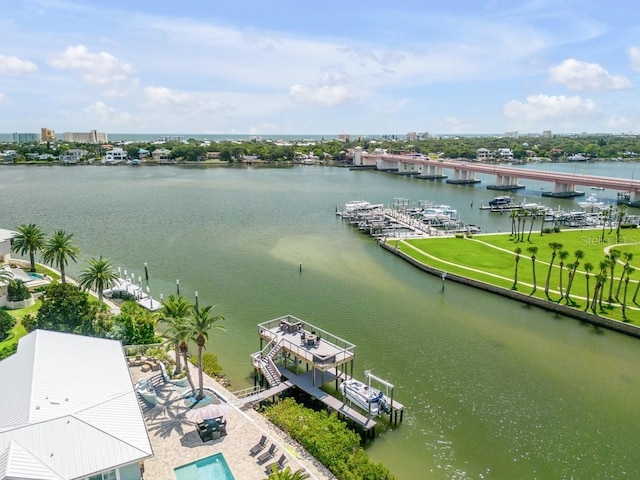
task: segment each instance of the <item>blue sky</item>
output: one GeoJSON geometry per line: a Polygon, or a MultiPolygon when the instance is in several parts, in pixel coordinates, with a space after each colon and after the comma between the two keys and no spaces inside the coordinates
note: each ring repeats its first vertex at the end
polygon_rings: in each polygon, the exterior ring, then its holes
{"type": "Polygon", "coordinates": [[[0,18],[0,132],[38,132],[42,126],[61,132],[98,130],[112,133],[291,134],[401,134],[412,131],[445,134],[571,132],[639,133],[640,31],[636,3],[629,0],[524,0],[450,0],[446,2],[330,0],[320,2],[235,0],[230,2],[143,0],[78,1],[56,0],[5,0],[0,18]]]}

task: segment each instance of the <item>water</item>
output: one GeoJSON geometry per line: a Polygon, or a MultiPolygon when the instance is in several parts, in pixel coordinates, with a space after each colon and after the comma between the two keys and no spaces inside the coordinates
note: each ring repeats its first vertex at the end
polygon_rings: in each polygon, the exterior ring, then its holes
{"type": "MultiPolygon", "coordinates": [[[[249,355],[260,348],[256,324],[289,313],[357,344],[355,375],[362,380],[365,368],[396,385],[395,397],[406,406],[405,422],[397,428],[382,428],[367,449],[373,460],[384,462],[400,479],[504,479],[639,478],[640,458],[632,449],[640,433],[640,411],[637,407],[640,379],[638,340],[448,282],[443,293],[440,279],[424,274],[385,251],[334,214],[336,207],[356,198],[389,205],[398,197],[452,205],[464,220],[491,231],[510,229],[509,217],[477,209],[495,195],[481,186],[463,187],[378,173],[326,167],[189,169],[174,167],[35,167],[13,166],[0,168],[0,202],[3,206],[1,227],[14,228],[21,223],[36,223],[49,233],[58,228],[74,233],[83,255],[78,265],[69,265],[69,274],[77,274],[89,257],[102,255],[144,279],[144,262],[148,262],[151,294],[157,297],[175,292],[178,278],[181,292],[193,300],[197,289],[200,304],[215,304],[215,312],[225,315],[226,332],[213,331],[207,349],[217,354],[235,389],[253,384],[249,355]]],[[[579,165],[615,176],[631,176],[627,164],[579,165]]],[[[528,192],[516,194],[517,199],[539,197],[539,187],[526,185],[528,192]]],[[[574,200],[534,199],[550,205],[570,205],[574,200]]]]}
{"type": "Polygon", "coordinates": [[[174,470],[178,480],[234,480],[234,477],[229,468],[223,455],[219,453],[215,455],[201,459],[195,462],[179,467],[174,470]]]}

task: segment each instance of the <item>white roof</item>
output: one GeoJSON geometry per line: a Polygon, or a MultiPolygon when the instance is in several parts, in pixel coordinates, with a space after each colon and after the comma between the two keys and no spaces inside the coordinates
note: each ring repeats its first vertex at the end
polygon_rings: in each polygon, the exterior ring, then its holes
{"type": "Polygon", "coordinates": [[[153,454],[145,426],[120,343],[116,341],[42,330],[36,330],[20,340],[17,353],[0,362],[0,384],[7,386],[0,397],[0,479],[75,479],[144,459],[153,454]]]}
{"type": "Polygon", "coordinates": [[[9,240],[14,237],[17,233],[17,232],[10,230],[0,228],[0,242],[3,242],[9,240]]]}

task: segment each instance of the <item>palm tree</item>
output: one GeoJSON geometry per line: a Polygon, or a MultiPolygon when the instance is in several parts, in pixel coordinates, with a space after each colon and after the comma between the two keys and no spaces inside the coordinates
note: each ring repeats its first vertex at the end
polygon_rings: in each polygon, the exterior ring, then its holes
{"type": "Polygon", "coordinates": [[[219,321],[225,320],[221,315],[212,315],[213,306],[199,307],[195,305],[191,308],[190,322],[198,349],[198,370],[199,392],[196,398],[200,401],[204,396],[202,355],[205,344],[208,339],[209,331],[214,328],[224,330],[223,325],[214,325],[219,321]]]}
{"type": "Polygon", "coordinates": [[[617,212],[617,217],[616,238],[616,243],[620,243],[620,235],[621,223],[626,214],[627,206],[625,205],[618,205],[617,212]]]}
{"type": "Polygon", "coordinates": [[[194,341],[194,331],[192,323],[186,318],[177,323],[175,332],[178,343],[179,350],[183,360],[186,377],[193,393],[195,396],[195,387],[193,382],[188,364],[189,342],[194,341]]]}
{"type": "Polygon", "coordinates": [[[530,236],[531,238],[532,231],[536,217],[538,216],[539,212],[537,208],[533,208],[531,211],[531,219],[530,228],[528,233],[527,240],[530,244],[531,243],[530,236]]]}
{"type": "Polygon", "coordinates": [[[564,261],[568,258],[569,254],[569,252],[563,250],[558,253],[560,259],[559,266],[559,285],[560,297],[558,301],[559,302],[564,298],[563,291],[563,275],[564,261]]]}
{"type": "Polygon", "coordinates": [[[62,283],[66,283],[65,266],[68,264],[69,260],[76,261],[79,254],[79,248],[72,242],[73,234],[66,234],[63,230],[59,230],[46,240],[44,244],[42,256],[45,263],[59,268],[61,275],[61,279],[62,283]]]}
{"type": "Polygon", "coordinates": [[[623,272],[620,278],[616,292],[615,297],[616,300],[619,300],[619,297],[621,286],[625,277],[625,274],[630,266],[630,262],[633,258],[633,253],[627,252],[625,252],[622,254],[625,259],[625,263],[623,267],[623,272]]]}
{"type": "Polygon", "coordinates": [[[103,291],[114,285],[118,277],[109,259],[104,259],[101,255],[98,259],[94,258],[90,259],[86,268],[81,274],[79,278],[79,285],[85,289],[93,289],[97,291],[99,300],[101,303],[103,300],[103,291]]]}
{"type": "Polygon", "coordinates": [[[570,266],[568,283],[565,295],[566,304],[572,303],[569,295],[571,290],[577,269],[579,265],[581,259],[584,258],[584,252],[578,249],[574,253],[574,263],[570,266]]]}
{"type": "Polygon", "coordinates": [[[175,367],[174,374],[178,374],[181,370],[180,345],[182,327],[182,323],[186,322],[190,312],[191,304],[181,295],[177,297],[173,295],[169,295],[167,299],[162,302],[162,308],[160,315],[159,323],[165,324],[167,327],[163,334],[173,346],[175,354],[175,367]]]}
{"type": "Polygon", "coordinates": [[[512,229],[511,236],[516,236],[516,223],[515,218],[516,220],[517,213],[514,209],[510,212],[511,226],[512,229]]]}
{"type": "Polygon", "coordinates": [[[613,302],[613,297],[612,295],[613,291],[614,275],[614,271],[617,261],[621,254],[620,250],[614,249],[610,249],[608,257],[609,257],[610,279],[611,279],[609,287],[608,300],[609,303],[613,302]]]}
{"type": "Polygon", "coordinates": [[[36,272],[35,261],[35,253],[39,251],[44,245],[45,235],[37,225],[33,224],[23,224],[17,228],[17,235],[12,238],[11,245],[11,250],[20,254],[21,255],[29,254],[31,272],[36,272]]]}
{"type": "Polygon", "coordinates": [[[554,261],[558,251],[562,248],[563,244],[556,242],[551,242],[547,245],[552,249],[552,255],[547,274],[545,285],[545,294],[548,300],[551,300],[549,293],[549,288],[551,273],[554,261]]]}
{"type": "Polygon", "coordinates": [[[277,465],[274,465],[271,470],[268,477],[263,480],[307,480],[311,476],[302,469],[293,472],[288,465],[284,470],[278,471],[277,465]]]}
{"type": "Polygon", "coordinates": [[[518,274],[518,268],[520,257],[521,252],[522,252],[521,248],[518,247],[514,250],[516,254],[515,259],[515,266],[514,283],[512,287],[512,290],[517,290],[518,274]]]}
{"type": "Polygon", "coordinates": [[[635,270],[633,267],[629,266],[626,270],[625,285],[622,306],[622,316],[624,320],[627,320],[626,313],[627,293],[630,274],[634,272],[635,270]]]}
{"type": "Polygon", "coordinates": [[[527,248],[527,252],[531,255],[532,264],[533,282],[533,290],[530,295],[532,295],[536,292],[537,288],[536,273],[536,255],[538,251],[538,247],[536,246],[532,246],[527,248]]]}
{"type": "Polygon", "coordinates": [[[588,310],[590,303],[590,296],[589,285],[590,273],[593,269],[593,265],[589,262],[587,262],[584,264],[586,283],[586,303],[584,311],[586,312],[588,310]]]}
{"type": "Polygon", "coordinates": [[[604,285],[608,279],[607,275],[607,271],[611,262],[611,258],[607,257],[602,261],[601,261],[599,265],[600,269],[600,289],[597,296],[597,302],[599,307],[602,312],[604,307],[602,306],[604,291],[604,285]]]}

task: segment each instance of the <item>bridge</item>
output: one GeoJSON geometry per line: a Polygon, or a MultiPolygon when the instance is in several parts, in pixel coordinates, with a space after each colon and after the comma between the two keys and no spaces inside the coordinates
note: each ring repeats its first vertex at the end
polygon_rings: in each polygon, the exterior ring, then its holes
{"type": "Polygon", "coordinates": [[[543,192],[542,196],[558,197],[562,198],[584,195],[584,193],[576,190],[576,185],[617,190],[625,193],[625,197],[631,205],[640,203],[640,180],[577,174],[522,169],[507,166],[455,160],[433,159],[420,155],[396,155],[381,153],[367,153],[356,147],[352,156],[355,167],[367,167],[382,171],[387,171],[403,175],[410,175],[426,179],[446,179],[447,183],[460,184],[481,183],[476,177],[476,173],[495,175],[495,183],[487,186],[488,189],[501,190],[518,190],[526,186],[519,184],[519,179],[528,179],[552,183],[553,191],[543,192]],[[445,170],[453,171],[453,178],[445,174],[445,170]]]}

